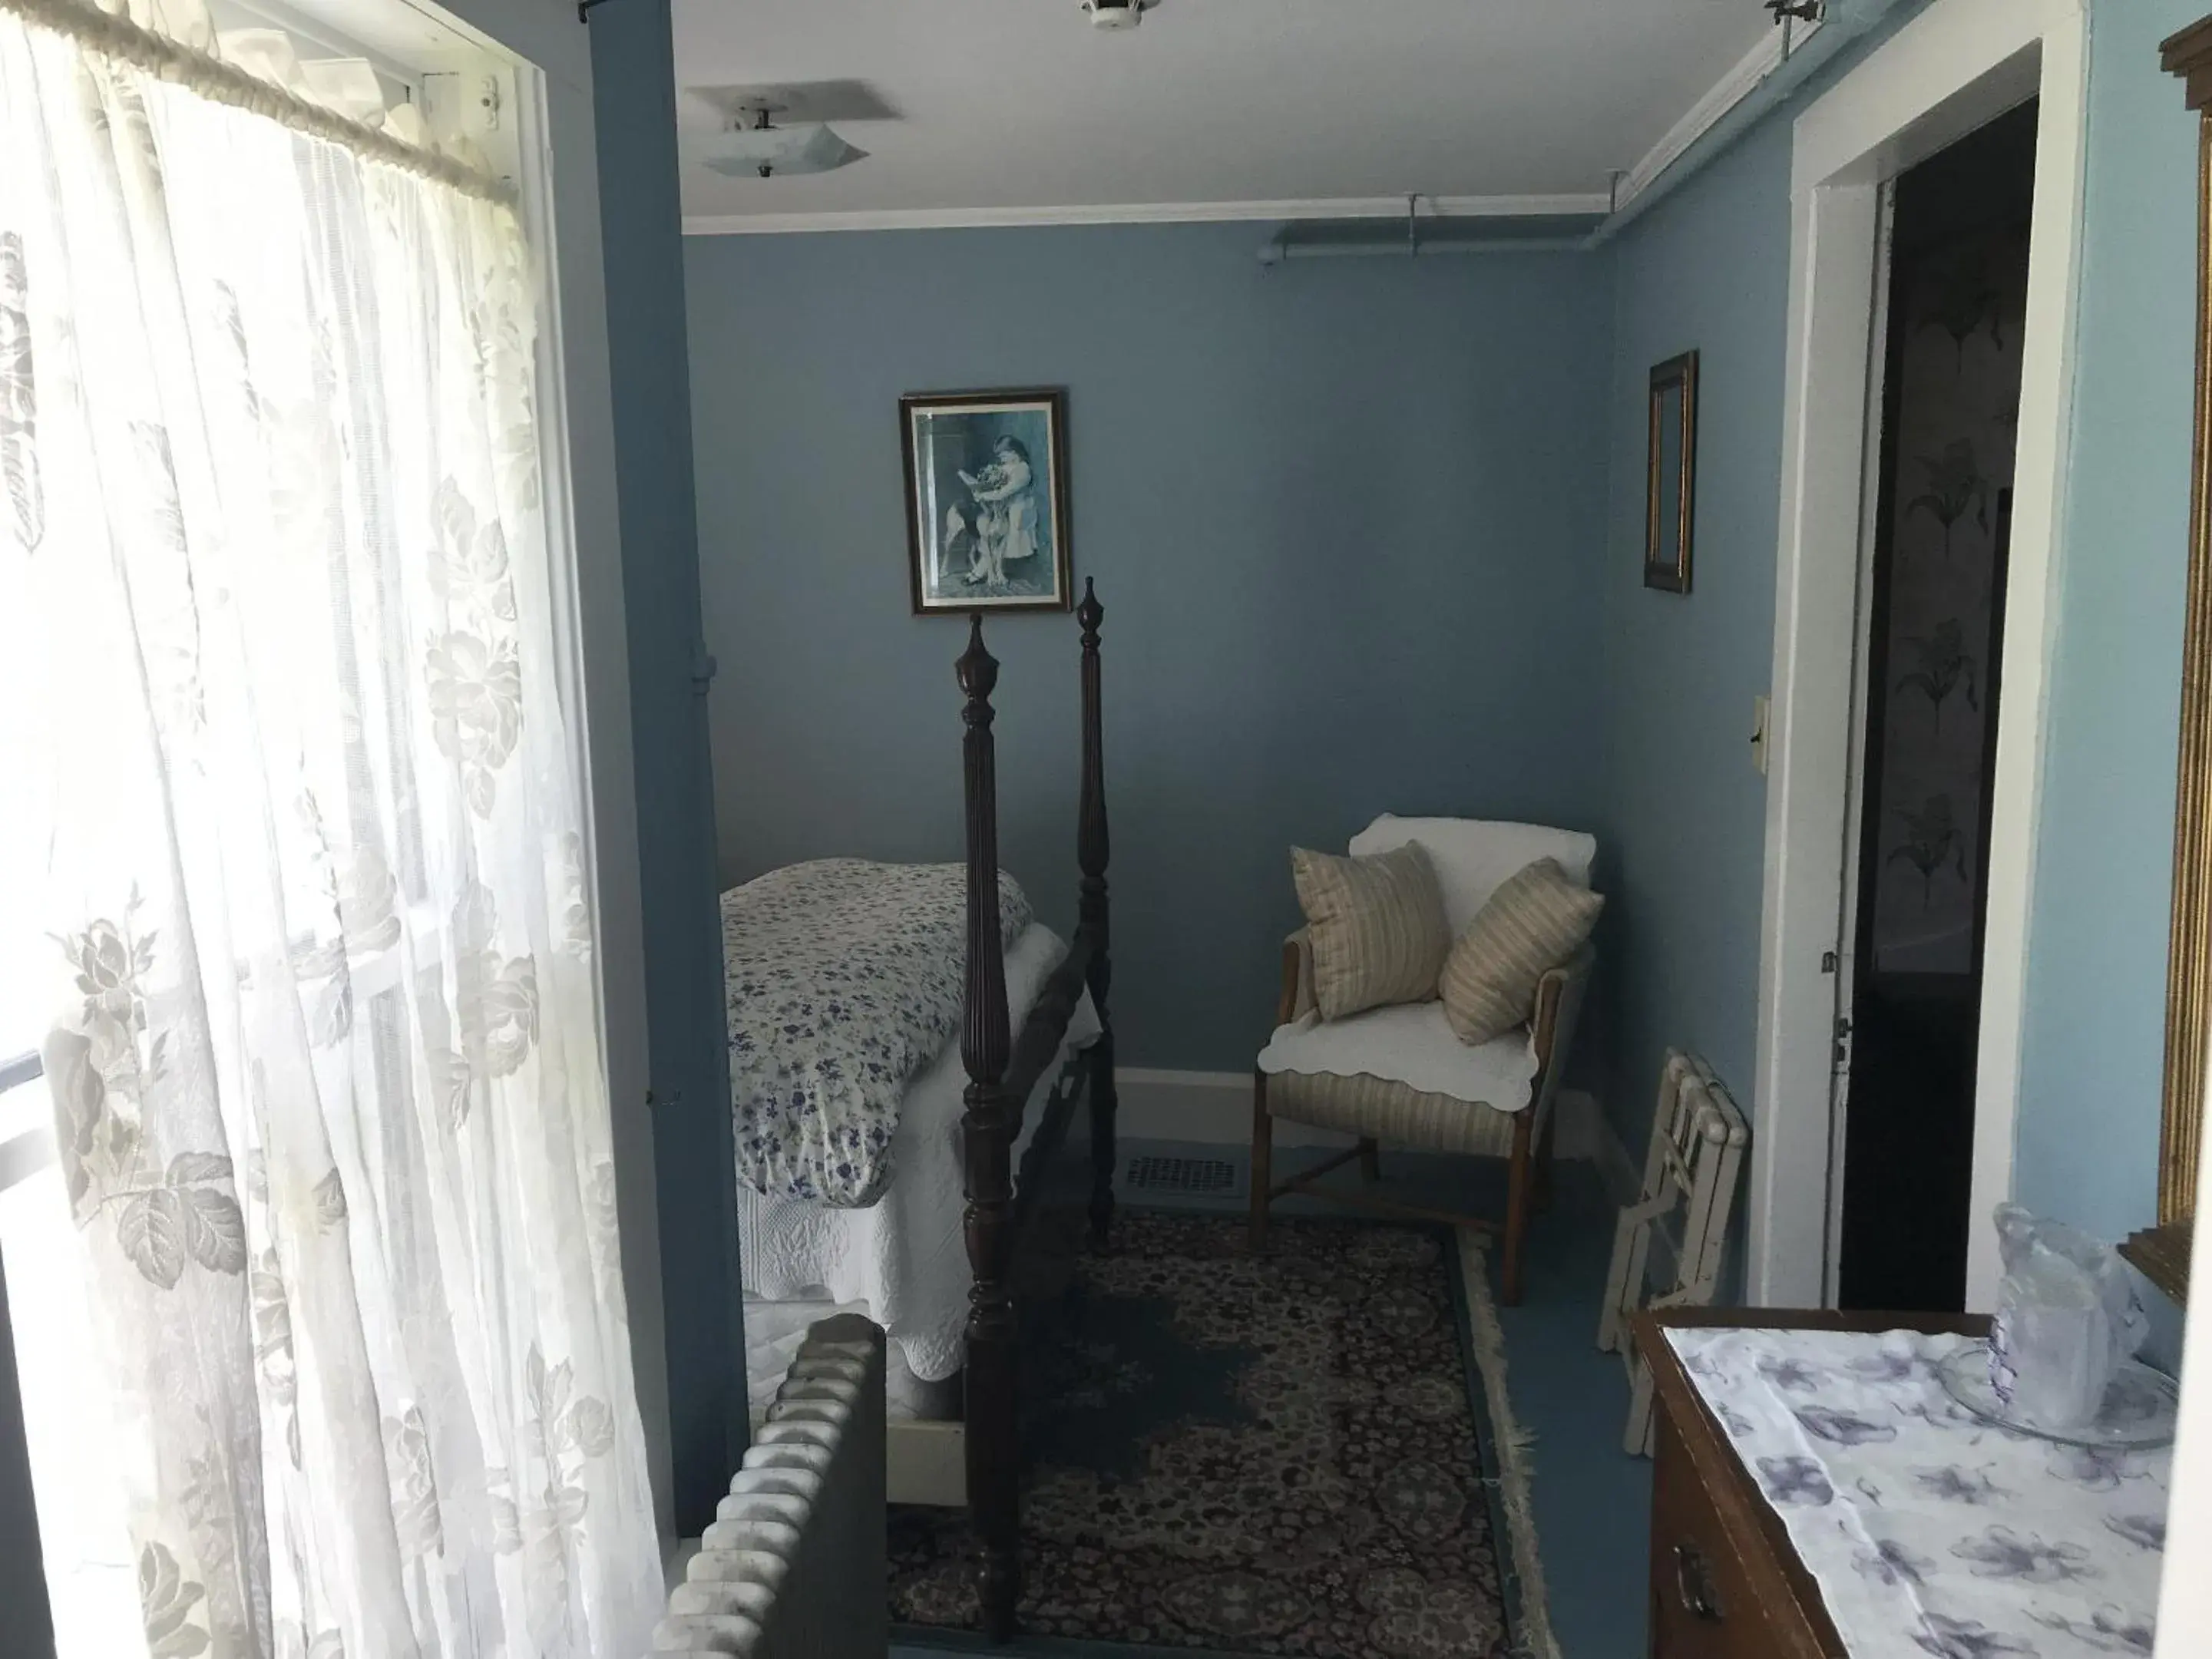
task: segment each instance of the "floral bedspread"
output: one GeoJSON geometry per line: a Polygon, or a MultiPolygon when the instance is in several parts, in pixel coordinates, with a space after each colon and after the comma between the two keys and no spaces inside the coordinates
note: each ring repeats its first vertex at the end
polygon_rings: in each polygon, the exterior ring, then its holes
{"type": "MultiPolygon", "coordinates": [[[[906,1087],[960,1028],[965,960],[966,872],[963,865],[895,865],[838,858],[779,868],[720,896],[737,1177],[762,1195],[853,1209],[873,1205],[892,1179],[891,1146],[906,1087]]],[[[1002,872],[999,881],[1001,941],[1011,945],[1033,917],[1019,884],[1002,872]]]]}
{"type": "Polygon", "coordinates": [[[1981,1421],[1949,1400],[1935,1370],[1966,1339],[1894,1331],[1881,1334],[1678,1328],[1666,1335],[1790,1534],[1851,1656],[1946,1659],[2077,1659],[2150,1655],[2164,1546],[2171,1449],[2094,1450],[2061,1445],[1981,1421]]]}

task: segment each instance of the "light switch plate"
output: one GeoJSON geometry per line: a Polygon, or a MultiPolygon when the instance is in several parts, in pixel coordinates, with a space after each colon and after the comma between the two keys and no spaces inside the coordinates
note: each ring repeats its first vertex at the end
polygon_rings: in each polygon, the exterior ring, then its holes
{"type": "Polygon", "coordinates": [[[1768,773],[1768,734],[1770,701],[1766,695],[1754,696],[1752,734],[1750,738],[1752,759],[1755,770],[1763,777],[1768,773]]]}

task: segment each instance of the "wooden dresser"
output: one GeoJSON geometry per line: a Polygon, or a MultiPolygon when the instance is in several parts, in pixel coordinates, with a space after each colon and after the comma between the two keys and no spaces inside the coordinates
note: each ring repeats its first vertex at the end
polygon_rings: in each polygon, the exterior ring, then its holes
{"type": "Polygon", "coordinates": [[[1649,1595],[1650,1652],[1653,1659],[1847,1659],[1845,1651],[1813,1578],[1800,1563],[1785,1531],[1661,1333],[1665,1327],[1718,1327],[1844,1331],[1913,1330],[1983,1335],[1988,1321],[1977,1317],[1699,1309],[1637,1315],[1632,1323],[1634,1341],[1651,1369],[1656,1395],[1655,1471],[1649,1595]]]}

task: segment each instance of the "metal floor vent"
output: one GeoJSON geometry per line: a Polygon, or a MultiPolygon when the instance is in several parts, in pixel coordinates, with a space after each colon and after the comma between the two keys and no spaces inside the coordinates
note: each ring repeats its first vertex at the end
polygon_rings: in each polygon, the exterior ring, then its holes
{"type": "Polygon", "coordinates": [[[1131,1158],[1123,1184],[1125,1190],[1206,1194],[1232,1192],[1238,1185],[1237,1166],[1230,1161],[1216,1158],[1154,1156],[1139,1156],[1131,1158]]]}

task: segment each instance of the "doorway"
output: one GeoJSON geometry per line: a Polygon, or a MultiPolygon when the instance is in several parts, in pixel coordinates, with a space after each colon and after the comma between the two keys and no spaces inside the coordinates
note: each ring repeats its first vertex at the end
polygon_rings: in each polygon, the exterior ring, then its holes
{"type": "Polygon", "coordinates": [[[1958,1311],[1965,1306],[1973,1172],[1974,1121],[2007,572],[2022,369],[2038,110],[2032,100],[1899,174],[1886,189],[1882,208],[1888,270],[1875,279],[1879,431],[1867,447],[1868,540],[1838,970],[1830,1293],[1841,1308],[1958,1311]]]}

